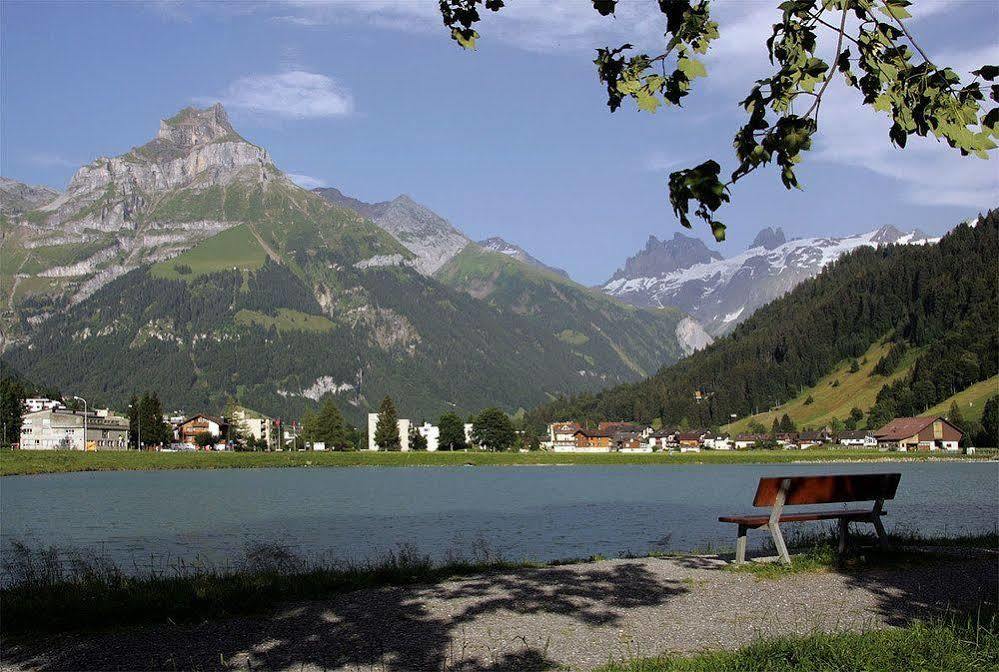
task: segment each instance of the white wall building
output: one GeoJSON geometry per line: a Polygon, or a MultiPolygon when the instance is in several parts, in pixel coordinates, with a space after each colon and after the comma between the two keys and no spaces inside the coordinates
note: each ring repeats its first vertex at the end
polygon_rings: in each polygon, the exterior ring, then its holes
{"type": "MultiPolygon", "coordinates": [[[[405,452],[409,450],[410,419],[397,419],[397,425],[400,441],[400,447],[401,451],[405,452]]],[[[368,450],[373,451],[379,450],[379,448],[375,443],[375,436],[378,420],[378,413],[368,413],[368,450]]]]}
{"type": "Polygon", "coordinates": [[[52,408],[24,414],[22,418],[22,425],[19,444],[21,449],[36,450],[127,450],[129,423],[127,419],[110,413],[106,410],[86,413],[60,408],[52,408]]]}
{"type": "Polygon", "coordinates": [[[59,401],[46,398],[28,398],[23,401],[24,413],[33,413],[43,410],[47,410],[59,408],[65,408],[65,406],[59,401]]]}
{"type": "Polygon", "coordinates": [[[417,428],[418,433],[425,439],[426,439],[428,452],[433,452],[438,450],[439,446],[440,428],[425,421],[423,425],[417,428]]]}

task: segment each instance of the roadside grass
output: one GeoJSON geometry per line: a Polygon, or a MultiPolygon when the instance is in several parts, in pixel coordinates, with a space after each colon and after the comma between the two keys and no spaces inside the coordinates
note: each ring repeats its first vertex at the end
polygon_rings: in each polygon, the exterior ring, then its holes
{"type": "Polygon", "coordinates": [[[438,466],[635,465],[750,464],[827,462],[887,461],[986,460],[989,454],[981,451],[976,455],[946,454],[887,453],[869,450],[823,449],[819,450],[793,450],[707,451],[683,454],[647,453],[552,453],[548,452],[502,453],[480,451],[458,452],[300,452],[180,452],[176,453],[125,451],[118,452],[46,451],[0,451],[0,476],[89,471],[304,467],[345,467],[368,466],[397,467],[438,466]]]}
{"type": "MultiPolygon", "coordinates": [[[[784,565],[775,561],[750,561],[740,565],[730,564],[725,569],[732,572],[751,574],[762,580],[780,579],[797,574],[835,571],[848,572],[881,567],[905,568],[955,556],[952,549],[959,548],[999,551],[999,528],[987,533],[965,533],[948,536],[932,536],[905,529],[896,529],[889,533],[884,547],[879,546],[874,533],[858,533],[851,531],[847,550],[841,558],[837,552],[837,532],[830,527],[821,530],[802,532],[788,539],[791,555],[791,565],[784,565]]],[[[769,539],[762,550],[754,555],[770,557],[777,553],[769,539]]]]}
{"type": "Polygon", "coordinates": [[[977,613],[928,622],[917,622],[902,628],[860,632],[816,633],[809,635],[760,639],[735,651],[716,651],[687,656],[663,656],[616,663],[600,668],[599,672],[842,672],[850,671],[885,672],[916,670],[923,672],[977,672],[999,669],[999,632],[995,614],[977,613]]]}

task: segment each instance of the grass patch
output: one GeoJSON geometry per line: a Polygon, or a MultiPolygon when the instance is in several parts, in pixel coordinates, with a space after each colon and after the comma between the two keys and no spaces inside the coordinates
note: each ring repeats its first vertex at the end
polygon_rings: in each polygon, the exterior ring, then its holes
{"type": "Polygon", "coordinates": [[[246,225],[240,225],[228,229],[202,242],[193,248],[174,258],[157,263],[151,267],[150,274],[154,277],[173,280],[180,279],[191,280],[199,276],[216,272],[236,269],[247,270],[256,270],[263,266],[266,258],[265,252],[246,225]],[[191,272],[179,273],[178,268],[189,268],[191,272]]]}
{"type": "Polygon", "coordinates": [[[766,451],[704,451],[695,454],[561,453],[537,452],[524,453],[462,452],[279,452],[241,453],[193,452],[165,453],[127,451],[88,452],[76,451],[25,451],[0,451],[0,476],[69,472],[186,469],[383,466],[388,467],[443,466],[622,465],[751,464],[819,462],[976,460],[985,461],[985,457],[978,454],[968,456],[957,454],[941,455],[852,450],[766,451]]]}
{"type": "Polygon", "coordinates": [[[999,640],[995,615],[976,614],[928,623],[917,622],[904,628],[853,633],[848,632],[762,639],[735,651],[708,652],[692,656],[667,656],[635,660],[606,666],[600,672],[842,672],[850,671],[891,672],[906,670],[929,672],[974,672],[999,669],[999,640]]]}
{"type": "Polygon", "coordinates": [[[452,551],[441,565],[405,544],[385,554],[380,560],[364,563],[351,563],[328,558],[304,559],[283,545],[268,544],[251,547],[229,567],[179,563],[148,570],[137,576],[128,574],[107,557],[49,548],[35,549],[15,543],[4,559],[4,586],[0,591],[4,617],[0,623],[0,633],[17,637],[35,633],[86,630],[154,623],[189,623],[235,615],[258,613],[283,602],[318,598],[359,589],[430,582],[492,570],[539,566],[532,563],[510,563],[496,557],[484,543],[474,544],[468,553],[452,551]]]}
{"type": "MultiPolygon", "coordinates": [[[[986,533],[964,534],[953,536],[928,536],[914,531],[897,529],[888,534],[888,544],[880,548],[873,533],[856,533],[851,530],[847,552],[841,557],[837,554],[837,532],[829,527],[821,531],[808,531],[794,535],[788,541],[791,551],[791,565],[785,565],[775,562],[748,562],[741,565],[729,564],[726,571],[749,574],[763,580],[781,579],[797,574],[835,571],[846,572],[882,567],[906,568],[954,555],[945,551],[949,548],[969,548],[999,550],[999,530],[986,533]],[[933,551],[936,546],[940,551],[933,551]]],[[[766,555],[777,555],[771,543],[762,551],[766,555]]]]}
{"type": "Polygon", "coordinates": [[[258,311],[243,309],[237,312],[234,318],[237,323],[249,326],[258,326],[268,330],[273,325],[279,332],[294,331],[317,332],[326,332],[335,328],[334,322],[323,316],[308,314],[295,310],[283,308],[278,308],[276,316],[270,316],[258,311]]]}

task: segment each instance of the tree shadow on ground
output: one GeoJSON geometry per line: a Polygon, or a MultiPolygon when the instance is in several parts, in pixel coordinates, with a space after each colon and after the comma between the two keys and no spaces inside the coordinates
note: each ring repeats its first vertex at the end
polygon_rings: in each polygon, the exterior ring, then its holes
{"type": "Polygon", "coordinates": [[[36,670],[131,670],[330,669],[403,671],[540,670],[559,667],[548,655],[544,632],[525,632],[493,626],[518,615],[545,614],[561,627],[613,626],[629,608],[660,605],[688,590],[681,583],[656,576],[641,564],[622,561],[580,568],[558,567],[489,573],[465,579],[423,585],[359,591],[324,600],[288,606],[265,616],[227,619],[193,626],[151,627],[93,635],[69,635],[42,642],[4,646],[3,663],[36,670]]]}

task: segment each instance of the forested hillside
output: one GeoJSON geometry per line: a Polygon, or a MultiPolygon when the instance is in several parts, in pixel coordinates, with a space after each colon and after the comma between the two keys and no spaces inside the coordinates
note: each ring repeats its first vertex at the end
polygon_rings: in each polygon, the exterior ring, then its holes
{"type": "Polygon", "coordinates": [[[996,261],[999,257],[999,211],[993,211],[973,225],[961,224],[936,245],[863,247],[837,260],[816,277],[760,310],[731,334],[705,349],[639,383],[621,385],[598,394],[559,399],[528,414],[534,423],[563,418],[661,420],[665,423],[711,427],[791,399],[849,359],[862,357],[875,342],[888,341],[884,362],[873,375],[889,379],[910,349],[921,349],[909,372],[881,389],[866,421],[874,426],[891,417],[919,413],[975,383],[996,375],[999,346],[995,325],[999,323],[996,261]]]}

